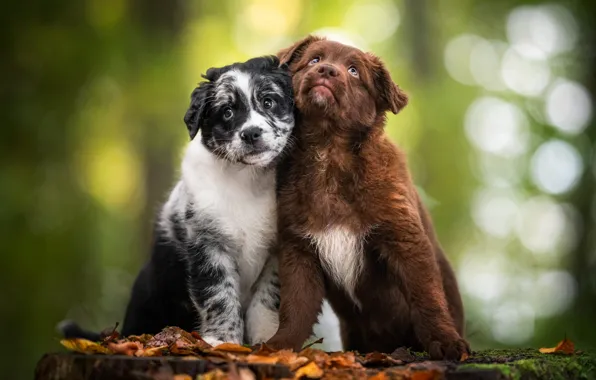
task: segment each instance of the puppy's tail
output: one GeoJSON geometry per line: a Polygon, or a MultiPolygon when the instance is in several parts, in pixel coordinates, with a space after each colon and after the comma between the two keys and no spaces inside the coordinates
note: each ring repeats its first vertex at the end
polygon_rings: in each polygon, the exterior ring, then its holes
{"type": "Polygon", "coordinates": [[[64,336],[65,339],[81,338],[96,342],[101,341],[102,339],[101,334],[91,331],[82,329],[77,323],[71,320],[62,320],[56,327],[57,331],[64,336]]]}

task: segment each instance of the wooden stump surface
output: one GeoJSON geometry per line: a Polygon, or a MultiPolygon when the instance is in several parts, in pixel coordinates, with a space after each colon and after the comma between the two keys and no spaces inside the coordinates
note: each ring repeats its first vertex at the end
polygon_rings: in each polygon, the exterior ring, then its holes
{"type": "MultiPolygon", "coordinates": [[[[469,359],[462,363],[453,362],[429,361],[423,357],[418,358],[415,362],[398,366],[355,369],[324,369],[323,378],[332,379],[370,378],[381,379],[417,379],[424,380],[435,379],[458,380],[551,379],[575,379],[596,380],[596,353],[581,353],[574,355],[549,355],[539,354],[533,349],[526,350],[494,350],[474,353],[469,359]]],[[[224,362],[216,363],[195,358],[175,357],[132,357],[112,355],[88,355],[68,352],[47,354],[42,357],[37,366],[35,373],[35,380],[94,380],[149,379],[164,380],[197,379],[201,375],[210,373],[209,379],[222,378],[213,376],[215,368],[226,374],[224,378],[247,379],[268,379],[291,378],[295,375],[284,365],[249,364],[224,362]]]]}

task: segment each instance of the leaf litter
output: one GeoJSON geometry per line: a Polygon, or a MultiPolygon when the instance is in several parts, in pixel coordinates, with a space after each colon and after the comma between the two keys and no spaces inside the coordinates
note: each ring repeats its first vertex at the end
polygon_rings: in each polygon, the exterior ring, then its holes
{"type": "MultiPolygon", "coordinates": [[[[413,355],[408,349],[401,347],[390,353],[373,352],[364,355],[356,352],[326,352],[311,346],[322,342],[321,339],[304,347],[299,353],[289,350],[276,350],[263,343],[252,347],[229,343],[225,343],[214,347],[204,341],[198,333],[185,331],[177,327],[170,326],[155,335],[144,334],[125,337],[120,336],[115,328],[103,330],[101,341],[95,342],[84,339],[64,339],[59,342],[70,351],[86,354],[122,355],[133,357],[156,357],[175,356],[187,360],[203,360],[213,365],[210,371],[198,376],[197,379],[255,379],[255,374],[245,366],[262,365],[268,366],[281,365],[288,367],[295,379],[326,379],[357,378],[381,380],[391,378],[426,380],[444,378],[445,367],[413,355]],[[227,365],[226,369],[216,367],[220,365],[227,365]]],[[[539,349],[543,353],[553,353],[574,354],[573,342],[565,338],[556,347],[539,349]]],[[[175,380],[188,380],[187,375],[176,375],[175,380]]],[[[467,356],[459,360],[466,360],[467,356]]]]}

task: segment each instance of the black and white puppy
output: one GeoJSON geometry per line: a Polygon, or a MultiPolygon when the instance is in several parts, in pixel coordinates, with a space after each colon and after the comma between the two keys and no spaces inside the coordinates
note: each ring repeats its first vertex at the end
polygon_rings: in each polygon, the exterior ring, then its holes
{"type": "Polygon", "coordinates": [[[276,258],[269,254],[276,237],[275,162],[288,143],[294,123],[293,98],[290,75],[274,56],[251,59],[246,62],[207,70],[204,81],[194,90],[185,119],[191,139],[182,162],[181,178],[172,191],[158,218],[151,258],[141,271],[134,284],[122,330],[123,335],[156,333],[167,326],[178,326],[188,331],[198,331],[209,344],[216,345],[225,342],[254,344],[266,341],[276,332],[278,325],[279,289],[276,258]]]}

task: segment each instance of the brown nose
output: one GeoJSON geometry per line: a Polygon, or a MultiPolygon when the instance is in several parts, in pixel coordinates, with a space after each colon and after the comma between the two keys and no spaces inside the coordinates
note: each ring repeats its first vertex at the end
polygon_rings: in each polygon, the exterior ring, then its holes
{"type": "Polygon", "coordinates": [[[317,72],[322,75],[321,76],[325,77],[326,76],[330,77],[334,77],[338,76],[338,72],[336,68],[333,66],[329,64],[320,64],[317,70],[317,72]]]}

